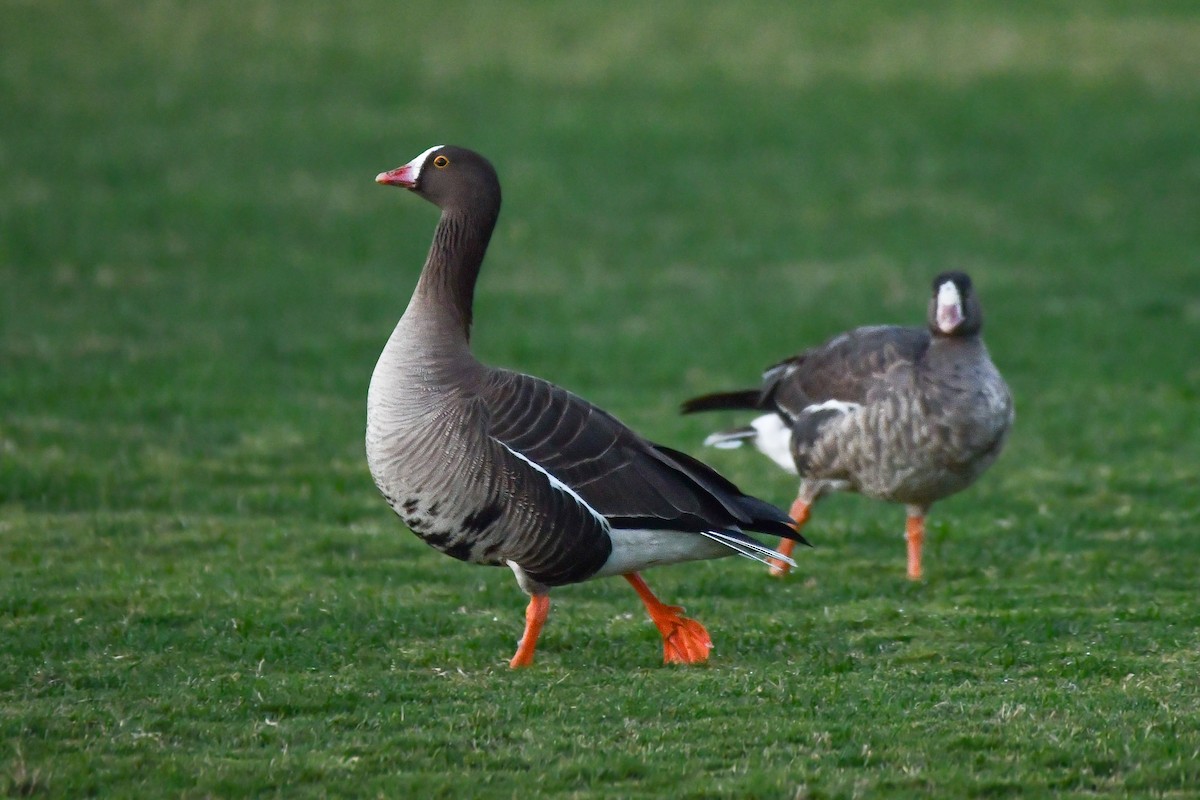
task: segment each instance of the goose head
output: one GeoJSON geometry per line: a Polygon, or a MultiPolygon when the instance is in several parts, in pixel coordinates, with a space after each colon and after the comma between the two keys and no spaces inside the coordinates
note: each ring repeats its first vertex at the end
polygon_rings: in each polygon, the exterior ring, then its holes
{"type": "Polygon", "coordinates": [[[932,283],[932,295],[929,303],[928,318],[929,327],[935,336],[962,337],[978,334],[982,327],[982,310],[969,276],[962,272],[951,271],[939,274],[932,283]]]}
{"type": "Polygon", "coordinates": [[[498,209],[500,201],[500,185],[495,169],[486,158],[468,149],[454,146],[438,145],[428,149],[401,167],[378,174],[376,183],[406,188],[445,210],[476,211],[482,209],[493,211],[498,209]]]}

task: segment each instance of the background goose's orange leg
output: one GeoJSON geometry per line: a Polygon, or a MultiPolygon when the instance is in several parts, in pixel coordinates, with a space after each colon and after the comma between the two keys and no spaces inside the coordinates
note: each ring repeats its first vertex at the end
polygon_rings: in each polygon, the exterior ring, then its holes
{"type": "MultiPolygon", "coordinates": [[[[805,525],[810,515],[811,505],[798,497],[794,502],[789,513],[795,523],[793,527],[798,531],[805,525]]],[[[783,577],[787,575],[791,566],[782,560],[771,559],[769,574],[776,577],[783,577]]],[[[776,552],[786,557],[790,557],[796,544],[795,540],[781,538],[776,552]]]]}
{"type": "Polygon", "coordinates": [[[532,665],[537,641],[548,615],[550,604],[549,595],[532,595],[526,610],[526,622],[524,631],[517,650],[510,662],[510,668],[528,667],[532,665]]]}
{"type": "Polygon", "coordinates": [[[629,573],[624,576],[637,592],[645,605],[650,617],[663,636],[664,663],[702,663],[707,660],[712,646],[711,638],[705,628],[698,622],[683,616],[681,607],[665,605],[654,595],[638,573],[629,573]]]}
{"type": "Polygon", "coordinates": [[[922,566],[921,561],[922,547],[925,536],[925,515],[909,513],[906,523],[907,559],[907,577],[911,580],[920,580],[922,576],[922,566]]]}

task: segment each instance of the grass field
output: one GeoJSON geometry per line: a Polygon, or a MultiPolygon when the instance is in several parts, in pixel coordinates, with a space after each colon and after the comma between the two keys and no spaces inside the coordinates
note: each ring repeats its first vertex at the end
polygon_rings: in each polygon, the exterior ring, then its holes
{"type": "Polygon", "coordinates": [[[727,798],[1200,796],[1200,14],[1186,2],[822,4],[461,3],[3,0],[0,20],[0,795],[44,797],[418,797],[727,798]],[[1006,453],[977,487],[934,508],[923,584],[904,580],[902,510],[847,496],[821,504],[807,532],[816,545],[786,583],[745,561],[708,562],[650,572],[649,584],[710,627],[716,650],[705,668],[663,668],[658,637],[623,580],[560,589],[533,670],[508,671],[526,602],[508,571],[470,567],[438,555],[404,530],[375,492],[363,461],[364,394],[375,357],[408,299],[437,218],[433,207],[371,180],[437,142],[474,146],[496,163],[506,203],[477,295],[475,348],[483,359],[547,377],[598,402],[650,437],[705,458],[747,489],[786,506],[796,485],[752,453],[703,451],[703,433],[731,417],[679,418],[676,403],[698,392],[754,382],[761,367],[853,324],[921,321],[928,280],[941,269],[968,269],[985,303],[988,345],[1015,392],[1019,421],[1006,453]]]}

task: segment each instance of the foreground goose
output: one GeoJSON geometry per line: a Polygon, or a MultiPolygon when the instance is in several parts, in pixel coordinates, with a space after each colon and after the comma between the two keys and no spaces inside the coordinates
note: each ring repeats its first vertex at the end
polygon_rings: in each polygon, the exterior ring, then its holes
{"type": "MultiPolygon", "coordinates": [[[[990,359],[981,337],[982,311],[968,275],[949,271],[934,279],[926,328],[889,326],[860,327],[767,369],[761,388],[699,396],[683,403],[683,413],[721,409],[750,409],[768,411],[745,427],[710,435],[705,444],[733,448],[748,440],[779,465],[803,479],[790,515],[803,527],[816,500],[830,491],[850,491],[907,505],[908,578],[920,579],[926,513],[933,502],[969,487],[997,458],[1015,417],[1009,389],[990,359]]],[[[785,575],[792,547],[786,538],[779,546],[780,561],[772,565],[772,574],[785,575]]]]}
{"type": "Polygon", "coordinates": [[[434,548],[461,561],[509,567],[529,599],[524,633],[510,666],[529,666],[549,609],[549,588],[609,575],[623,575],[637,591],[664,639],[664,662],[695,663],[706,661],[712,643],[704,627],[655,598],[637,572],[647,567],[738,554],[764,561],[774,553],[744,532],[755,531],[804,542],[782,510],[744,494],[710,468],[688,456],[648,442],[597,407],[544,380],[482,365],[469,349],[474,286],[501,204],[500,186],[492,165],[477,153],[457,147],[437,146],[375,180],[408,189],[442,208],[430,251],[410,303],[378,359],[369,387],[366,447],[369,466],[379,490],[412,531],[434,548]]]}

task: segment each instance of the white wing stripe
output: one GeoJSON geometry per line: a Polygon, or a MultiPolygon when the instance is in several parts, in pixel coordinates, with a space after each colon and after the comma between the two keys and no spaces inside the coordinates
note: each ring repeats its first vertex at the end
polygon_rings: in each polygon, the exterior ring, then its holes
{"type": "Polygon", "coordinates": [[[844,414],[856,411],[862,407],[859,403],[847,402],[832,399],[820,403],[807,406],[803,409],[803,412],[812,412],[828,410],[833,410],[844,414]]]}
{"type": "Polygon", "coordinates": [[[520,452],[513,449],[503,442],[493,437],[492,438],[510,453],[528,464],[536,470],[546,476],[552,487],[567,494],[588,511],[602,526],[605,531],[611,531],[611,526],[607,518],[592,507],[577,493],[570,487],[550,473],[543,467],[520,452]]]}

